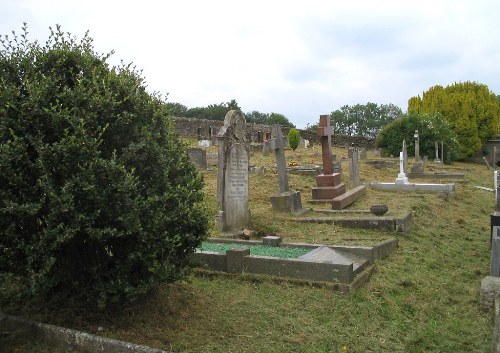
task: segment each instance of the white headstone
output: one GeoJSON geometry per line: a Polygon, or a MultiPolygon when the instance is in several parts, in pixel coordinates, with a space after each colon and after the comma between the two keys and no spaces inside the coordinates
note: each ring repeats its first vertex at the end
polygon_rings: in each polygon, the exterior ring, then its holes
{"type": "Polygon", "coordinates": [[[408,179],[404,171],[404,159],[403,152],[400,152],[400,171],[397,178],[396,179],[395,183],[398,184],[409,184],[408,179]]]}

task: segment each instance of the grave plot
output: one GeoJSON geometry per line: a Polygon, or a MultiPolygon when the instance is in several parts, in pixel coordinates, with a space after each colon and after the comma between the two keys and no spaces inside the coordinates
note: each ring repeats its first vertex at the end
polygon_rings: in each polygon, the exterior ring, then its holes
{"type": "Polygon", "coordinates": [[[266,275],[285,279],[318,282],[342,292],[350,292],[367,282],[374,269],[375,260],[382,259],[388,256],[397,246],[397,239],[391,239],[383,241],[373,246],[316,245],[299,243],[283,243],[281,237],[269,236],[260,241],[252,241],[221,239],[210,239],[206,241],[210,244],[198,249],[193,256],[195,261],[204,269],[235,274],[247,274],[266,275]]]}
{"type": "MultiPolygon", "coordinates": [[[[367,210],[335,210],[317,209],[312,212],[306,217],[298,217],[294,219],[296,222],[309,223],[325,223],[350,228],[368,229],[384,231],[392,231],[405,232],[410,228],[412,220],[412,213],[409,211],[391,211],[382,215],[376,215],[373,211],[367,210]]],[[[381,205],[373,205],[376,206],[383,206],[381,205]]]]}

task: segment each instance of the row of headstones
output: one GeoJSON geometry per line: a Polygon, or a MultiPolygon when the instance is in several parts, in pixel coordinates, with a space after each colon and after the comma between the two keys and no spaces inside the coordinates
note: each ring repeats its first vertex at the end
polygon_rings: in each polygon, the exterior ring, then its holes
{"type": "MultiPolygon", "coordinates": [[[[266,140],[270,140],[271,138],[271,131],[268,131],[264,132],[260,130],[258,131],[257,132],[255,142],[259,143],[263,143],[266,140]]],[[[217,136],[217,132],[216,128],[210,125],[208,128],[208,139],[216,138],[217,136]]],[[[198,127],[197,132],[197,136],[199,141],[205,139],[206,135],[203,135],[202,127],[198,127]]]]}

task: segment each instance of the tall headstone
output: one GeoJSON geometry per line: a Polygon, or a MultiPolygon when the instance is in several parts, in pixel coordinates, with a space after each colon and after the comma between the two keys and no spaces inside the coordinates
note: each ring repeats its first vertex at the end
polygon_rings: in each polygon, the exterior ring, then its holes
{"type": "Polygon", "coordinates": [[[360,185],[361,183],[359,174],[359,170],[358,153],[357,148],[353,147],[350,147],[348,152],[349,158],[349,169],[351,185],[352,187],[356,187],[360,185]]]}
{"type": "Polygon", "coordinates": [[[312,188],[312,199],[309,203],[321,203],[328,202],[340,195],[345,193],[346,191],[345,185],[341,181],[341,177],[339,173],[334,173],[333,171],[331,137],[333,134],[333,129],[330,125],[330,117],[327,115],[321,115],[318,129],[317,130],[317,135],[321,138],[323,169],[323,174],[318,175],[316,178],[317,187],[312,188]]]}
{"type": "Polygon", "coordinates": [[[424,167],[420,157],[419,150],[419,135],[418,130],[415,130],[414,139],[415,137],[415,161],[413,165],[411,170],[412,174],[419,174],[424,173],[424,167]]]}
{"type": "Polygon", "coordinates": [[[398,184],[408,184],[409,182],[405,172],[404,171],[404,159],[403,152],[400,152],[400,171],[396,179],[395,183],[398,184]]]}
{"type": "Polygon", "coordinates": [[[249,182],[248,172],[249,168],[249,147],[250,143],[246,129],[246,124],[245,119],[242,113],[236,110],[231,110],[225,115],[224,125],[219,131],[217,136],[218,140],[218,169],[217,192],[217,200],[218,210],[216,218],[216,222],[220,231],[225,232],[230,232],[242,230],[249,222],[250,218],[250,213],[248,207],[248,202],[249,194],[248,190],[249,182]]]}
{"type": "Polygon", "coordinates": [[[415,162],[419,162],[420,161],[419,148],[419,135],[418,130],[415,130],[414,139],[415,137],[415,162]]]}
{"type": "Polygon", "coordinates": [[[284,149],[283,137],[280,124],[274,126],[273,131],[274,138],[270,140],[271,148],[275,153],[278,174],[279,186],[279,193],[271,197],[271,201],[273,210],[283,212],[290,212],[295,214],[299,214],[308,210],[302,208],[300,192],[289,189],[288,183],[288,179],[284,149]]]}
{"type": "Polygon", "coordinates": [[[435,164],[439,164],[442,163],[442,162],[439,157],[439,145],[437,141],[435,143],[435,158],[434,162],[435,164]]]}
{"type": "Polygon", "coordinates": [[[404,138],[403,143],[402,151],[403,153],[403,167],[404,173],[407,173],[408,171],[408,156],[406,142],[404,138]]]}

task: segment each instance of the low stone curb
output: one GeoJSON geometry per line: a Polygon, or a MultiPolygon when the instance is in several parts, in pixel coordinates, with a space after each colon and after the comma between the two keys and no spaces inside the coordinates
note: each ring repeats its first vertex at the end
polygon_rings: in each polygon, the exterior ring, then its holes
{"type": "Polygon", "coordinates": [[[56,347],[66,350],[75,350],[81,353],[93,353],[97,352],[116,353],[172,353],[165,351],[149,347],[103,337],[75,330],[53,325],[36,322],[26,319],[6,314],[0,313],[0,328],[4,331],[23,331],[36,340],[43,342],[52,347],[56,347]]]}

